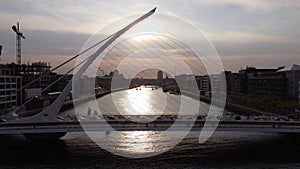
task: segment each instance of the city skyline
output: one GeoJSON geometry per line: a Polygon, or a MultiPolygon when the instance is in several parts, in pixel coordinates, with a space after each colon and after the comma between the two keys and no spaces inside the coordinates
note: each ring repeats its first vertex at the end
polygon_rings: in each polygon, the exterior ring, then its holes
{"type": "Polygon", "coordinates": [[[299,12],[300,4],[292,1],[283,1],[275,3],[271,1],[255,1],[247,2],[235,0],[211,1],[188,2],[177,0],[175,4],[170,1],[159,2],[153,3],[146,1],[141,4],[137,2],[122,2],[124,9],[120,8],[120,4],[114,5],[117,2],[103,1],[97,2],[92,0],[87,3],[66,1],[62,2],[54,1],[47,1],[37,3],[33,1],[18,1],[16,6],[13,1],[0,1],[1,10],[0,15],[2,19],[0,27],[1,45],[3,45],[3,50],[0,63],[15,62],[15,36],[11,30],[11,26],[20,20],[22,29],[27,38],[23,41],[22,62],[35,61],[39,60],[50,62],[54,66],[79,52],[86,40],[94,33],[112,21],[120,18],[124,16],[137,14],[150,8],[154,5],[159,7],[159,12],[163,13],[174,14],[187,20],[203,31],[215,46],[222,60],[226,70],[237,71],[244,67],[252,65],[258,67],[271,67],[284,65],[289,68],[293,64],[299,64],[300,42],[297,38],[300,32],[297,28],[299,27],[299,12]],[[183,8],[178,10],[177,6],[181,4],[183,8]],[[104,10],[99,13],[99,9],[104,10]],[[27,9],[22,7],[26,5],[27,9]],[[50,21],[51,26],[48,26],[50,21]]]}

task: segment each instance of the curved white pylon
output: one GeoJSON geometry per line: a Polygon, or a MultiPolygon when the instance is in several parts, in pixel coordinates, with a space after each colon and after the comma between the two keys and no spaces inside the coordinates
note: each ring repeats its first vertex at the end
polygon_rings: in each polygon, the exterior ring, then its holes
{"type": "Polygon", "coordinates": [[[113,36],[109,39],[108,39],[106,43],[98,49],[95,53],[90,56],[89,57],[89,58],[73,77],[68,83],[65,87],[61,94],[58,97],[52,104],[39,113],[33,116],[27,118],[21,119],[16,119],[6,122],[9,123],[15,123],[20,122],[24,123],[29,122],[27,123],[38,122],[55,122],[60,121],[56,118],[59,113],[59,111],[64,103],[65,99],[72,89],[72,81],[74,80],[78,80],[85,71],[89,66],[110,44],[127,31],[134,26],[143,20],[155,13],[156,9],[157,8],[155,8],[150,11],[134,21],[124,28],[119,31],[113,36]]]}

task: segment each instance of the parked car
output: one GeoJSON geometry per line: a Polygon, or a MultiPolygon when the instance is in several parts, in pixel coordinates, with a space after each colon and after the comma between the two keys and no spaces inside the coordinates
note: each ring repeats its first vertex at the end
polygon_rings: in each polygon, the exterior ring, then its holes
{"type": "Polygon", "coordinates": [[[284,116],[282,116],[281,119],[285,121],[290,121],[290,119],[288,117],[284,116]]]}
{"type": "Polygon", "coordinates": [[[258,116],[254,117],[254,120],[260,120],[260,118],[261,117],[258,116]]]}
{"type": "Polygon", "coordinates": [[[241,120],[241,116],[238,115],[233,118],[236,120],[241,120]]]}
{"type": "Polygon", "coordinates": [[[277,121],[281,121],[281,118],[279,117],[275,117],[274,120],[277,121]]]}

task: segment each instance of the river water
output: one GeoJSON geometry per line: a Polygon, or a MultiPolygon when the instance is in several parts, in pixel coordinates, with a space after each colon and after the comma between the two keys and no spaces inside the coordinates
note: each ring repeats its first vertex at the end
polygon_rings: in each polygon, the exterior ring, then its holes
{"type": "MultiPolygon", "coordinates": [[[[198,143],[199,132],[190,132],[179,144],[172,148],[168,145],[177,140],[170,140],[162,138],[161,132],[147,131],[141,131],[137,132],[117,132],[105,133],[107,138],[113,138],[117,144],[103,141],[101,144],[107,146],[109,150],[133,155],[140,154],[154,153],[165,151],[164,153],[154,156],[146,158],[130,158],[118,156],[102,148],[88,137],[85,133],[69,133],[58,142],[42,142],[36,143],[28,141],[21,135],[0,135],[0,168],[60,168],[64,169],[69,168],[85,168],[89,169],[100,168],[140,169],[145,168],[171,168],[175,169],[188,168],[250,168],[300,168],[300,137],[295,135],[271,134],[262,133],[220,132],[214,133],[207,141],[202,144],[198,143]]],[[[160,89],[156,90],[143,88],[139,90],[134,89],[127,91],[123,91],[115,97],[114,106],[112,106],[111,94],[97,100],[100,107],[106,107],[102,111],[109,114],[116,110],[122,115],[132,114],[136,115],[141,112],[144,114],[156,113],[161,114],[176,114],[176,106],[178,106],[180,96],[166,94],[162,94],[160,89]],[[141,101],[140,96],[147,99],[141,101]],[[167,102],[163,101],[162,96],[167,102]],[[173,103],[169,104],[173,99],[173,103]]],[[[193,108],[193,102],[188,106],[193,108]]]]}

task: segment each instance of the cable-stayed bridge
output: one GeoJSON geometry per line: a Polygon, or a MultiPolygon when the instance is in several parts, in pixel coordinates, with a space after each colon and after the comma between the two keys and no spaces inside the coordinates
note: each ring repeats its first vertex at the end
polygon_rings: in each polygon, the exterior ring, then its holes
{"type": "MultiPolygon", "coordinates": [[[[72,83],[80,80],[80,78],[87,69],[99,55],[123,34],[140,22],[154,14],[156,8],[155,8],[144,15],[143,15],[122,29],[102,40],[66,61],[57,66],[50,71],[46,72],[37,79],[17,90],[16,93],[27,87],[32,83],[53,71],[58,69],[92,49],[101,44],[101,46],[91,55],[83,60],[74,67],[67,71],[65,75],[77,69],[78,69],[72,80],[68,82],[63,90],[53,103],[39,112],[29,117],[20,117],[17,112],[25,105],[34,99],[34,97],[25,101],[23,104],[7,114],[0,124],[0,134],[23,134],[27,135],[34,134],[45,134],[49,136],[53,134],[59,137],[63,136],[66,132],[77,132],[88,131],[97,132],[101,131],[106,132],[110,132],[115,130],[120,131],[163,131],[168,130],[176,121],[177,125],[170,130],[175,131],[181,131],[186,129],[186,127],[191,127],[191,131],[211,131],[215,129],[218,131],[236,131],[259,132],[300,133],[300,123],[297,121],[292,121],[291,119],[278,121],[274,119],[255,121],[253,116],[246,120],[230,119],[225,120],[220,117],[213,118],[208,116],[204,117],[196,116],[191,117],[189,116],[172,116],[162,115],[159,119],[145,123],[139,123],[129,120],[131,118],[135,118],[135,116],[128,116],[128,118],[106,115],[100,117],[96,120],[88,119],[71,120],[67,118],[63,119],[59,119],[58,116],[62,107],[65,103],[66,98],[72,90],[72,83]],[[82,124],[87,127],[87,130],[83,130],[82,124]],[[108,125],[112,127],[107,127],[108,125]]],[[[171,46],[163,40],[163,36],[156,37],[163,43],[161,44],[147,44],[152,48],[158,47],[170,50],[171,46]]],[[[129,50],[133,50],[123,44],[125,43],[119,43],[120,49],[117,51],[122,55],[126,55],[129,50]]],[[[189,56],[195,54],[190,51],[179,51],[179,54],[189,56]]],[[[45,91],[58,81],[65,77],[63,76],[41,91],[45,91]]],[[[155,51],[151,51],[151,56],[160,57],[155,51]]],[[[177,47],[182,47],[176,42],[177,47]]],[[[112,51],[114,55],[116,51],[112,51]]],[[[147,118],[146,114],[143,118],[147,118]]]]}

